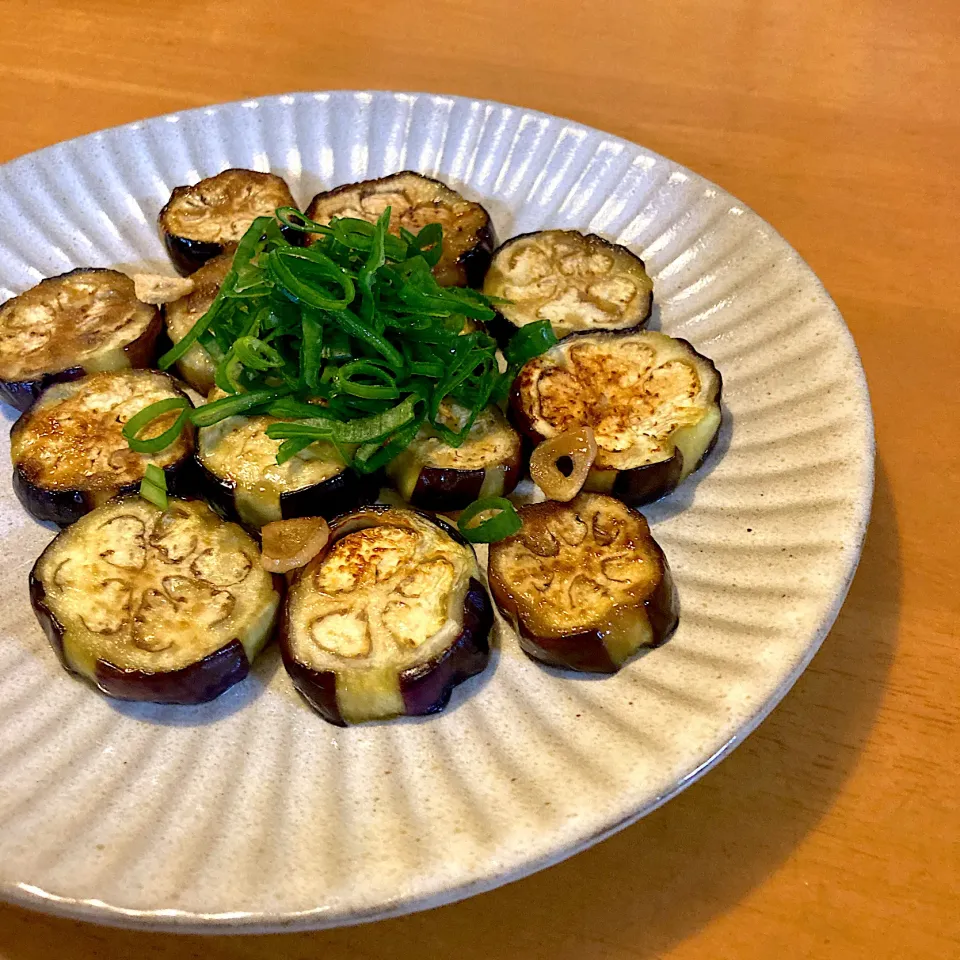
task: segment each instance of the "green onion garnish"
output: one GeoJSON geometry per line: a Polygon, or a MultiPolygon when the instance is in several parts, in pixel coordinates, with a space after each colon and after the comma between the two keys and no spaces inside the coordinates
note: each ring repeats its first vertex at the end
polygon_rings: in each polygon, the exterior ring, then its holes
{"type": "Polygon", "coordinates": [[[558,341],[548,320],[540,320],[520,327],[510,340],[504,352],[505,358],[508,364],[519,367],[554,346],[558,341]]]}
{"type": "Polygon", "coordinates": [[[196,343],[208,351],[215,365],[215,383],[226,396],[193,410],[184,399],[165,400],[137,413],[123,429],[133,450],[152,454],[171,444],[188,422],[201,429],[232,415],[269,414],[289,422],[271,424],[267,435],[282,441],[277,462],[283,462],[317,441],[333,442],[360,473],[376,470],[405,448],[426,424],[449,446],[463,444],[480,410],[504,396],[521,364],[556,342],[548,324],[532,324],[518,333],[506,351],[507,371],[501,373],[496,342],[481,329],[468,329],[468,321],[490,321],[496,316],[492,302],[475,290],[440,287],[431,271],[442,255],[443,233],[440,224],[430,224],[415,234],[405,229],[391,234],[389,207],[375,223],[343,217],[321,225],[288,206],[271,217],[258,217],[240,241],[231,266],[212,305],[187,334],[158,361],[167,370],[196,343]],[[175,423],[156,437],[140,436],[157,418],[181,408],[175,423]],[[442,419],[448,402],[466,409],[455,431],[442,419]],[[308,247],[290,241],[303,234],[311,234],[308,247]]]}
{"type": "Polygon", "coordinates": [[[186,397],[171,397],[151,404],[130,418],[122,429],[122,434],[132,450],[141,453],[154,453],[166,448],[178,438],[187,420],[190,403],[186,397]],[[182,410],[181,414],[169,428],[156,436],[144,439],[139,436],[142,430],[158,419],[175,410],[182,410]]]}
{"type": "Polygon", "coordinates": [[[166,476],[163,470],[155,464],[146,465],[145,473],[139,489],[139,495],[162,510],[166,510],[168,504],[166,476]]]}
{"type": "Polygon", "coordinates": [[[492,497],[478,500],[463,510],[457,522],[460,532],[468,541],[476,543],[493,543],[515,535],[522,527],[522,521],[512,503],[504,497],[492,497]],[[479,515],[492,512],[492,516],[486,517],[478,522],[473,522],[479,515]]]}

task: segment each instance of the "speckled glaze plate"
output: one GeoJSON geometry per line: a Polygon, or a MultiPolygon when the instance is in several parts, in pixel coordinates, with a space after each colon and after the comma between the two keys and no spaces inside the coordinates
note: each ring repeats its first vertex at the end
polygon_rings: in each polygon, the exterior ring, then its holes
{"type": "Polygon", "coordinates": [[[489,207],[500,239],[544,227],[578,227],[626,244],[644,258],[655,281],[655,326],[687,339],[716,362],[724,377],[725,427],[707,466],[672,496],[645,511],[675,573],[681,604],[681,626],[671,642],[604,680],[577,679],[546,671],[527,659],[501,623],[489,671],[459,689],[444,715],[341,730],[327,725],[301,703],[271,649],[244,682],[211,704],[194,708],[112,703],[62,671],[33,618],[27,598],[27,571],[53,533],[24,515],[4,478],[0,491],[0,896],[31,907],[107,923],[157,928],[262,931],[350,924],[449,902],[518,878],[583,849],[661,805],[730,751],[783,696],[809,661],[835,618],[857,563],[872,491],[873,437],[867,389],[854,344],[834,304],[809,268],[773,229],[723,190],[649,150],[566,120],[496,103],[425,94],[332,92],[265,98],[156,118],[57,145],[0,167],[0,294],[5,298],[47,277],[84,265],[170,269],[155,229],[155,216],[173,188],[235,165],[279,172],[303,203],[321,188],[410,168],[439,177],[489,207]]]}

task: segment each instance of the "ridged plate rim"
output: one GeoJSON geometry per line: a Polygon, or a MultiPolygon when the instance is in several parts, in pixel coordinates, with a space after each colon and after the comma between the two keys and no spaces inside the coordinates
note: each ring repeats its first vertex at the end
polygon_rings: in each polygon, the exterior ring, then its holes
{"type": "Polygon", "coordinates": [[[61,915],[120,926],[199,932],[259,932],[317,928],[365,922],[452,902],[520,878],[570,856],[613,834],[666,802],[728,755],[777,705],[809,663],[834,622],[855,573],[869,517],[873,483],[873,429],[867,385],[853,339],[832,299],[799,254],[757,214],[723,190],[681,165],[622,138],[542,112],[491,101],[442,94],[383,91],[305,91],[214,105],[151,118],[93,133],[27,154],[2,166],[7,175],[65,147],[81,148],[103,134],[120,136],[145,129],[159,130],[174,118],[196,118],[245,106],[278,110],[296,100],[313,97],[356,98],[430,99],[494,110],[511,110],[537,121],[556,123],[620,146],[625,151],[643,155],[681,175],[714,189],[716,196],[740,207],[743,217],[766,229],[785,261],[816,284],[817,306],[834,323],[832,349],[840,351],[853,379],[850,385],[856,394],[857,436],[851,438],[861,444],[862,474],[851,506],[855,509],[846,531],[849,536],[838,569],[832,603],[807,639],[802,655],[754,711],[711,750],[692,758],[687,770],[665,792],[635,800],[582,836],[539,857],[515,860],[495,870],[467,872],[460,882],[435,889],[424,887],[418,894],[369,904],[333,915],[325,904],[309,910],[240,910],[211,913],[168,907],[136,909],[91,897],[77,898],[64,891],[58,893],[22,880],[0,877],[0,897],[24,906],[61,915]]]}

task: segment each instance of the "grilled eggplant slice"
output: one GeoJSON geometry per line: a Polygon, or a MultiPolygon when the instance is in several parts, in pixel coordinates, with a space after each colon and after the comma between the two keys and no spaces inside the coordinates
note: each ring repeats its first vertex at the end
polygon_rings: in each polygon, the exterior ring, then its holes
{"type": "Polygon", "coordinates": [[[518,236],[504,243],[494,254],[483,284],[484,294],[510,301],[500,306],[501,330],[493,330],[507,338],[520,327],[538,321],[547,320],[558,337],[581,332],[639,329],[648,321],[651,312],[653,284],[642,260],[625,247],[609,242],[594,234],[584,234],[571,230],[548,230],[518,236]]]}
{"type": "MultiPolygon", "coordinates": [[[[188,424],[175,442],[165,449],[150,455],[133,452],[121,432],[126,422],[148,404],[174,397],[186,397],[175,381],[166,374],[150,370],[131,370],[96,374],[49,387],[29,410],[22,414],[11,430],[10,450],[14,468],[13,488],[22,505],[35,519],[68,525],[117,494],[136,491],[150,462],[162,468],[167,476],[167,489],[174,493],[189,493],[194,479],[193,428],[188,424]]],[[[144,439],[158,435],[173,425],[179,414],[179,409],[155,420],[143,435],[144,439]]]]}
{"type": "Polygon", "coordinates": [[[492,605],[478,577],[476,558],[470,545],[448,524],[411,510],[376,507],[340,518],[332,526],[329,548],[303,569],[289,589],[280,641],[284,664],[300,694],[328,721],[338,725],[438,712],[445,707],[455,686],[486,668],[489,657],[488,635],[493,623],[492,605]]]}
{"type": "Polygon", "coordinates": [[[306,211],[307,216],[323,225],[335,217],[360,219],[375,222],[387,207],[391,207],[390,231],[398,236],[400,227],[415,233],[430,223],[440,223],[443,229],[443,255],[433,271],[437,281],[444,286],[481,286],[495,242],[491,218],[481,205],[470,201],[438,180],[410,171],[405,171],[385,177],[346,185],[315,196],[306,211]]]}
{"type": "MultiPolygon", "coordinates": [[[[457,449],[445,443],[429,425],[425,425],[411,444],[388,464],[386,471],[403,497],[414,506],[439,511],[462,509],[480,497],[501,496],[512,492],[520,478],[521,462],[521,439],[496,406],[491,405],[479,414],[465,442],[457,449]]],[[[442,421],[453,430],[462,430],[470,412],[457,404],[446,402],[441,408],[442,421]]]]}
{"type": "Polygon", "coordinates": [[[147,367],[154,361],[162,322],[157,307],[136,300],[133,280],[118,271],[88,267],[49,278],[0,306],[0,398],[21,410],[27,409],[46,386],[53,383],[77,379],[85,373],[147,367]]]}
{"type": "MultiPolygon", "coordinates": [[[[235,247],[256,217],[272,215],[277,207],[297,206],[286,182],[277,175],[245,169],[231,168],[195,184],[176,187],[158,217],[159,226],[169,255],[176,269],[183,275],[191,274],[209,260],[235,247]]],[[[291,243],[297,239],[291,234],[291,243]]]]}
{"type": "Polygon", "coordinates": [[[216,505],[254,531],[266,523],[306,516],[322,516],[328,519],[375,500],[379,491],[379,478],[375,475],[359,476],[350,468],[332,444],[318,441],[281,465],[276,464],[276,455],[282,441],[270,439],[266,434],[267,427],[279,419],[265,415],[231,417],[198,431],[197,454],[204,491],[216,505]]]}
{"type": "Polygon", "coordinates": [[[670,492],[702,463],[714,445],[721,421],[721,376],[711,361],[695,351],[689,343],[651,330],[623,334],[601,333],[570,336],[524,366],[513,384],[510,413],[519,430],[537,443],[583,424],[593,428],[598,452],[583,489],[611,494],[634,506],[653,501],[670,492]]]}
{"type": "Polygon", "coordinates": [[[140,497],[115,499],[91,512],[56,537],[39,558],[30,575],[30,593],[35,613],[65,668],[88,679],[112,698],[192,705],[213,699],[246,676],[250,665],[271,636],[282,600],[275,579],[261,567],[259,552],[253,539],[236,525],[222,521],[203,501],[171,500],[165,512],[140,497]]]}
{"type": "Polygon", "coordinates": [[[521,506],[518,511],[524,524],[520,532],[489,547],[488,581],[499,610],[518,630],[521,647],[531,658],[552,666],[590,673],[614,673],[642,647],[655,647],[666,641],[679,623],[677,601],[666,559],[652,537],[645,517],[616,499],[602,494],[580,494],[567,505],[551,501],[521,506]]]}
{"type": "MultiPolygon", "coordinates": [[[[233,252],[228,252],[213,258],[192,274],[193,288],[189,294],[164,306],[164,316],[167,333],[174,344],[180,341],[206,312],[212,304],[224,279],[232,266],[233,252]]],[[[216,366],[208,351],[199,343],[194,343],[176,363],[177,370],[182,378],[192,387],[205,396],[213,389],[216,366]]]]}

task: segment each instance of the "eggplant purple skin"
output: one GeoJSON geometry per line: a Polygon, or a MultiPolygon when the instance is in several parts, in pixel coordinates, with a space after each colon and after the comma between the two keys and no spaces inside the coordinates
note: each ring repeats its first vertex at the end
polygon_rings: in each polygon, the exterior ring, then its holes
{"type": "MultiPolygon", "coordinates": [[[[82,366],[74,366],[61,371],[45,372],[35,379],[20,381],[7,381],[0,379],[0,399],[22,412],[28,410],[44,390],[53,384],[77,380],[88,373],[82,366]]],[[[140,369],[152,367],[158,355],[159,341],[164,329],[163,318],[158,308],[154,307],[154,317],[148,327],[137,339],[126,345],[123,349],[129,360],[131,368],[140,369]]],[[[86,273],[93,272],[88,268],[80,268],[50,279],[61,279],[74,273],[86,273]]]]}
{"type": "MultiPolygon", "coordinates": [[[[486,469],[468,470],[422,466],[409,501],[413,506],[429,510],[446,511],[463,509],[479,497],[486,473],[486,469]]],[[[505,466],[503,497],[512,492],[520,480],[522,461],[520,450],[505,466]]]]}
{"type": "MultiPolygon", "coordinates": [[[[41,487],[33,483],[19,464],[15,463],[12,478],[12,488],[19,502],[26,512],[39,521],[52,522],[63,528],[75,522],[98,506],[88,491],[78,490],[55,490],[41,487]]],[[[196,494],[199,486],[199,477],[192,446],[180,460],[163,468],[166,479],[166,488],[172,496],[189,498],[196,494]]],[[[118,488],[112,492],[109,498],[137,493],[140,485],[138,481],[118,488]]],[[[11,442],[15,433],[25,421],[28,411],[24,411],[10,429],[11,442]]]]}
{"type": "Polygon", "coordinates": [[[458,258],[457,264],[463,270],[466,286],[471,288],[478,289],[482,287],[484,277],[490,265],[496,243],[496,238],[488,211],[488,221],[478,234],[477,243],[458,258]]]}
{"type": "MultiPolygon", "coordinates": [[[[173,266],[181,276],[189,276],[210,260],[229,250],[236,250],[237,243],[222,244],[213,242],[195,240],[163,231],[164,245],[173,266]]],[[[304,233],[281,226],[281,232],[290,244],[296,246],[302,245],[304,233]]]]}
{"type": "MultiPolygon", "coordinates": [[[[483,585],[476,578],[471,578],[464,601],[463,625],[457,639],[434,658],[403,671],[398,678],[404,706],[404,716],[423,716],[440,712],[448,705],[454,688],[467,679],[482,672],[489,662],[489,634],[493,624],[492,604],[483,585]]],[[[343,727],[348,726],[339,711],[336,695],[336,674],[331,671],[315,671],[295,659],[289,644],[285,620],[279,634],[279,645],[284,666],[298,692],[310,706],[331,724],[343,727]]]]}
{"type": "Polygon", "coordinates": [[[121,669],[104,660],[98,660],[95,671],[96,684],[103,693],[115,699],[177,705],[193,705],[207,702],[218,697],[248,675],[250,664],[243,646],[238,639],[234,639],[202,659],[176,671],[150,673],[142,671],[121,669]]]}
{"type": "MultiPolygon", "coordinates": [[[[457,259],[456,264],[463,273],[465,286],[478,289],[482,286],[484,277],[490,265],[497,243],[492,218],[487,210],[483,208],[487,216],[487,222],[478,233],[477,242],[457,259]]],[[[351,190],[369,181],[361,181],[342,185],[331,190],[319,193],[312,199],[305,212],[307,217],[313,217],[314,203],[321,198],[326,199],[351,190]]],[[[404,170],[388,176],[401,176],[405,174],[413,174],[425,180],[429,180],[449,190],[453,189],[443,182],[415,171],[404,170]]],[[[302,236],[308,237],[309,233],[302,236]]]]}
{"type": "Polygon", "coordinates": [[[227,245],[214,242],[195,240],[163,231],[164,246],[176,271],[182,276],[187,276],[194,272],[210,260],[227,250],[227,245]]]}
{"type": "MultiPolygon", "coordinates": [[[[280,494],[281,520],[303,517],[320,516],[328,521],[373,502],[378,496],[381,483],[380,472],[363,476],[348,468],[320,483],[280,494]]],[[[246,526],[240,518],[235,499],[236,482],[216,475],[205,466],[197,453],[194,458],[198,488],[222,516],[246,526]]]]}
{"type": "MultiPolygon", "coordinates": [[[[610,656],[603,642],[601,630],[589,630],[557,637],[541,637],[534,634],[522,623],[516,623],[516,618],[504,613],[515,624],[521,648],[531,659],[550,667],[582,673],[614,674],[624,665],[615,663],[610,656]]],[[[660,554],[663,576],[653,592],[642,605],[653,631],[653,641],[646,649],[654,649],[664,644],[674,632],[679,622],[679,603],[672,577],[661,550],[660,554]]]]}
{"type": "MultiPolygon", "coordinates": [[[[471,576],[464,601],[463,622],[460,634],[452,644],[431,660],[409,668],[400,674],[400,688],[406,715],[419,716],[440,712],[447,706],[454,688],[467,679],[482,672],[489,662],[489,636],[494,620],[492,603],[486,589],[479,580],[471,576]]],[[[336,675],[331,671],[314,671],[296,659],[290,646],[285,608],[278,634],[278,641],[284,666],[299,693],[310,706],[331,724],[343,727],[348,726],[340,713],[336,698],[336,675]]],[[[438,526],[457,543],[473,551],[473,547],[452,524],[442,518],[418,510],[412,511],[438,526]]],[[[377,504],[366,508],[362,512],[377,515],[396,509],[387,505],[377,504]]],[[[350,518],[352,514],[344,514],[331,523],[331,544],[334,540],[337,524],[350,518]]]]}
{"type": "Polygon", "coordinates": [[[293,658],[286,641],[286,633],[281,630],[279,643],[284,666],[295,688],[300,695],[323,719],[335,726],[344,727],[348,726],[341,714],[337,703],[336,692],[336,675],[330,671],[314,671],[293,658]]]}
{"type": "Polygon", "coordinates": [[[456,641],[430,660],[407,669],[400,674],[400,689],[407,715],[413,716],[428,715],[442,711],[448,704],[454,688],[465,680],[482,672],[489,662],[489,635],[493,625],[493,609],[487,591],[477,579],[471,578],[464,601],[463,625],[456,641]]]}
{"type": "Polygon", "coordinates": [[[71,673],[76,673],[66,659],[63,641],[65,629],[56,616],[46,603],[46,593],[44,585],[37,574],[37,569],[41,558],[38,558],[29,574],[29,595],[32,608],[45,635],[64,669],[71,673]]]}
{"type": "Polygon", "coordinates": [[[81,367],[74,367],[55,373],[44,373],[39,379],[22,381],[5,381],[0,378],[0,399],[21,412],[27,411],[44,390],[54,384],[76,380],[86,375],[86,371],[81,367]]]}
{"type": "MultiPolygon", "coordinates": [[[[234,639],[201,660],[175,671],[151,673],[121,669],[106,661],[98,660],[95,668],[96,684],[102,692],[115,699],[184,705],[204,703],[217,697],[248,675],[250,665],[240,640],[234,639]]],[[[72,674],[77,674],[66,659],[63,641],[65,629],[45,601],[45,588],[36,573],[36,564],[29,579],[31,605],[44,632],[63,667],[72,674]]]]}
{"type": "MultiPolygon", "coordinates": [[[[157,222],[169,257],[174,267],[181,276],[187,276],[197,270],[208,261],[230,249],[236,249],[237,243],[221,243],[191,239],[168,231],[164,225],[165,214],[172,203],[184,193],[193,189],[193,185],[181,185],[174,188],[169,199],[159,213],[157,222]]],[[[294,245],[302,245],[304,234],[298,231],[280,227],[287,241],[294,245]]]]}
{"type": "MultiPolygon", "coordinates": [[[[50,490],[33,484],[19,465],[15,465],[12,478],[13,490],[23,508],[37,520],[55,523],[62,528],[74,523],[97,506],[87,491],[77,490],[50,490]]],[[[191,450],[180,461],[163,468],[169,494],[178,497],[191,497],[197,492],[198,484],[197,467],[191,450]]],[[[136,482],[116,489],[110,497],[138,493],[140,483],[136,482]]]]}
{"type": "MultiPolygon", "coordinates": [[[[494,318],[486,322],[488,331],[503,350],[511,338],[521,328],[515,325],[502,314],[498,310],[494,318]]],[[[567,336],[572,336],[602,332],[634,334],[646,327],[652,314],[654,299],[651,294],[650,304],[645,316],[630,328],[624,328],[613,331],[598,327],[576,332],[567,336]]],[[[545,231],[529,231],[510,238],[502,243],[493,250],[485,268],[484,272],[500,252],[516,241],[536,235],[545,231]]],[[[647,266],[642,259],[623,245],[614,243],[590,232],[587,236],[609,247],[620,248],[627,251],[632,257],[639,260],[645,271],[647,266]]]]}
{"type": "MultiPolygon", "coordinates": [[[[235,638],[204,658],[178,670],[152,673],[122,669],[104,660],[98,660],[95,669],[96,684],[103,693],[115,699],[169,704],[190,705],[204,703],[216,698],[248,675],[250,664],[243,645],[235,638]]],[[[77,674],[66,658],[63,640],[66,629],[46,603],[45,587],[37,574],[41,554],[31,570],[29,577],[29,592],[31,604],[38,621],[61,664],[68,673],[77,674]]],[[[283,577],[274,576],[273,581],[282,598],[284,585],[283,577]]]]}
{"type": "Polygon", "coordinates": [[[297,490],[284,492],[279,496],[282,519],[293,519],[301,517],[319,516],[329,520],[375,501],[379,493],[382,478],[379,472],[363,475],[349,468],[318,484],[297,490]]]}
{"type": "MultiPolygon", "coordinates": [[[[631,507],[639,507],[656,501],[673,492],[680,483],[684,465],[682,453],[677,448],[668,460],[624,470],[618,470],[610,494],[631,507]]],[[[535,446],[545,439],[535,429],[530,419],[523,410],[518,386],[519,372],[510,393],[508,412],[510,421],[519,432],[535,446]]],[[[717,375],[718,385],[715,403],[722,405],[722,376],[711,360],[698,352],[689,341],[683,338],[673,338],[689,348],[712,366],[717,375]]],[[[704,453],[687,475],[691,475],[705,462],[716,445],[720,431],[719,426],[704,453]]],[[[561,344],[597,331],[579,331],[561,339],[561,344]]],[[[602,331],[614,335],[629,335],[637,331],[632,329],[627,331],[602,331]]]]}

